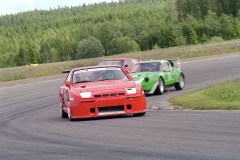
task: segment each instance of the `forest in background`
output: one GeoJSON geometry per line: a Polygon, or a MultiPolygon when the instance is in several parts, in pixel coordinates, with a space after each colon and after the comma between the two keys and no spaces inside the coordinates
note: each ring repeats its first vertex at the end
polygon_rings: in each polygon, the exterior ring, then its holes
{"type": "Polygon", "coordinates": [[[29,63],[48,63],[83,59],[104,56],[143,51],[186,45],[192,45],[202,43],[208,43],[212,41],[222,41],[240,38],[240,0],[138,0],[120,0],[117,2],[105,2],[90,4],[86,4],[76,7],[67,7],[45,10],[37,10],[7,15],[0,15],[0,68],[26,65],[29,63]]]}

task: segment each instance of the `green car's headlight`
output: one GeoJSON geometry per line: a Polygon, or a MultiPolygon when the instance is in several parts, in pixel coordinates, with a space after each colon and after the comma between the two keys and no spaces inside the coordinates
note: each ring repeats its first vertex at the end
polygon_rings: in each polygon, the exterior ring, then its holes
{"type": "Polygon", "coordinates": [[[144,79],[145,82],[148,82],[149,80],[148,76],[147,78],[146,76],[144,79]]]}

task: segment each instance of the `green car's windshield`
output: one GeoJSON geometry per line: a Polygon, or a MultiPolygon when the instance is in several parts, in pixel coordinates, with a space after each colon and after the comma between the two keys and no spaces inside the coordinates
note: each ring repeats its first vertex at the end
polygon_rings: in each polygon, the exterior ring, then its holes
{"type": "Polygon", "coordinates": [[[147,63],[139,63],[135,65],[134,66],[131,71],[132,72],[159,72],[160,70],[160,62],[149,62],[147,63]]]}

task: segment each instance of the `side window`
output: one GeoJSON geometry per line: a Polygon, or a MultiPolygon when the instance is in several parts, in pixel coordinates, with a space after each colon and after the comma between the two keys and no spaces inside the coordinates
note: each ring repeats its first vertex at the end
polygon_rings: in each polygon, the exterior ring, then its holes
{"type": "Polygon", "coordinates": [[[135,64],[137,63],[137,60],[136,59],[132,59],[132,63],[135,64]]]}
{"type": "Polygon", "coordinates": [[[169,66],[169,70],[172,71],[172,66],[169,62],[168,64],[169,66]]]}
{"type": "Polygon", "coordinates": [[[65,82],[68,81],[70,81],[70,72],[66,78],[65,82]]]}
{"type": "Polygon", "coordinates": [[[124,64],[124,68],[127,64],[127,67],[132,67],[132,63],[131,60],[126,60],[124,64]]]}
{"type": "Polygon", "coordinates": [[[170,71],[170,67],[169,63],[165,62],[163,64],[163,69],[165,69],[165,72],[170,72],[171,70],[170,71]]]}

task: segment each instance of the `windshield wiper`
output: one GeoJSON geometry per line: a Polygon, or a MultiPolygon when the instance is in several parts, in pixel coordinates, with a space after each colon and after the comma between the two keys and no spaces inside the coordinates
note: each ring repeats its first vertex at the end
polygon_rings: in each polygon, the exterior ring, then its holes
{"type": "Polygon", "coordinates": [[[97,81],[99,81],[112,80],[116,80],[114,79],[104,79],[100,80],[97,81]]]}
{"type": "Polygon", "coordinates": [[[79,83],[92,82],[94,81],[78,81],[80,82],[76,82],[73,84],[79,83]]]}

